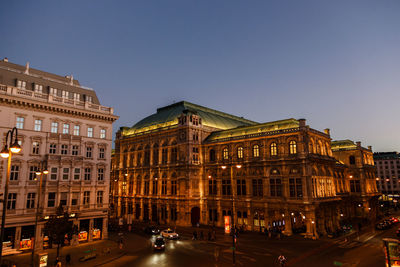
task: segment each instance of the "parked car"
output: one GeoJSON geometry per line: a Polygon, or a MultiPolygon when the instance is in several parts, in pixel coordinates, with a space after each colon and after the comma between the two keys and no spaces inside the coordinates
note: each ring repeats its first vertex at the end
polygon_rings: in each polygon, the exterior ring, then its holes
{"type": "Polygon", "coordinates": [[[160,233],[160,229],[159,229],[155,226],[148,226],[144,228],[144,232],[147,234],[152,235],[159,235],[160,233]]]}
{"type": "Polygon", "coordinates": [[[178,239],[179,237],[179,236],[176,232],[169,228],[167,229],[162,231],[161,234],[164,238],[171,239],[178,239]]]}
{"type": "Polygon", "coordinates": [[[165,241],[163,237],[162,236],[158,236],[155,240],[153,244],[153,249],[158,251],[163,250],[165,250],[165,241]]]}

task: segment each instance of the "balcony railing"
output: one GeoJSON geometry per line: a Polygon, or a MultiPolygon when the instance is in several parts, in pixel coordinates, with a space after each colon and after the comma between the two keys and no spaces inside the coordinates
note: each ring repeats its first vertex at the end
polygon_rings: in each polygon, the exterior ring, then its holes
{"type": "Polygon", "coordinates": [[[0,94],[16,96],[29,99],[33,99],[37,101],[46,102],[52,104],[59,104],[67,106],[90,111],[94,111],[98,112],[113,115],[113,108],[99,105],[87,102],[83,102],[78,100],[60,97],[49,94],[45,94],[19,88],[11,86],[0,84],[0,94]]]}

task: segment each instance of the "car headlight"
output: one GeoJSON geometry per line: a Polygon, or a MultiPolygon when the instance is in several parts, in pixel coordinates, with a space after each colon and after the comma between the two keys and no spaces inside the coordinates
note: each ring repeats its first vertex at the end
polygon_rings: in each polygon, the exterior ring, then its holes
{"type": "Polygon", "coordinates": [[[166,245],[161,245],[161,247],[164,247],[166,245]]]}

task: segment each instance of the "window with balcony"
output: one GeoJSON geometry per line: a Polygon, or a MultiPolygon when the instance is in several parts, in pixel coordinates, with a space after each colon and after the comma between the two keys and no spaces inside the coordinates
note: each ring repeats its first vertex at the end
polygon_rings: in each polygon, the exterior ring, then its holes
{"type": "Polygon", "coordinates": [[[18,80],[17,81],[16,86],[21,89],[26,89],[26,81],[18,80]]]}
{"type": "Polygon", "coordinates": [[[56,88],[50,87],[49,94],[55,96],[59,95],[58,94],[58,89],[56,88]]]}
{"type": "Polygon", "coordinates": [[[34,131],[41,131],[42,129],[42,120],[38,119],[35,119],[34,126],[34,131]]]}
{"type": "Polygon", "coordinates": [[[80,101],[80,94],[78,93],[74,93],[73,96],[74,100],[79,101],[80,101]]]}
{"type": "Polygon", "coordinates": [[[58,122],[52,122],[51,125],[51,133],[58,133],[58,122]]]}
{"type": "Polygon", "coordinates": [[[43,93],[43,85],[38,84],[34,84],[34,91],[37,93],[43,93]]]}
{"type": "Polygon", "coordinates": [[[62,97],[65,98],[69,98],[69,92],[68,91],[64,91],[63,89],[62,93],[62,97]]]}
{"type": "Polygon", "coordinates": [[[24,129],[24,122],[25,118],[23,117],[18,116],[16,119],[16,128],[19,129],[24,129]]]}

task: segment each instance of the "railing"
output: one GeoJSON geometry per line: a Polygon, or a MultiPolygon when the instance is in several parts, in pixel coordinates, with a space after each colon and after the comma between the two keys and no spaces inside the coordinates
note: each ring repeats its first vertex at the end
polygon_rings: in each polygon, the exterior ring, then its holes
{"type": "Polygon", "coordinates": [[[11,95],[35,100],[49,103],[60,104],[76,108],[99,112],[108,114],[113,115],[113,108],[99,105],[87,102],[83,102],[78,100],[72,99],[56,96],[49,94],[45,94],[28,90],[23,89],[11,86],[0,84],[0,94],[11,95]]]}

